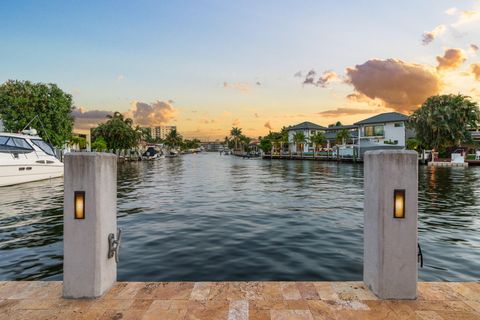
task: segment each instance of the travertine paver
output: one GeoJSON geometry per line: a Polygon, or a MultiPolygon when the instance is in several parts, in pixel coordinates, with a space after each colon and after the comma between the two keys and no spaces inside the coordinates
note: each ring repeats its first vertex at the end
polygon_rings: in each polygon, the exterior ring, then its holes
{"type": "Polygon", "coordinates": [[[480,320],[480,283],[418,282],[418,299],[414,301],[380,301],[360,282],[196,282],[118,282],[104,297],[94,300],[62,300],[62,282],[7,282],[0,282],[0,319],[140,319],[179,320],[326,320],[400,319],[439,320],[480,320]]]}

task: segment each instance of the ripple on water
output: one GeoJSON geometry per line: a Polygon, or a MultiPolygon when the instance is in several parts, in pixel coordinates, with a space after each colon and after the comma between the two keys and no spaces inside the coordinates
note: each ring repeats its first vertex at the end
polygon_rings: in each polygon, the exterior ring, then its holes
{"type": "MultiPolygon", "coordinates": [[[[184,156],[152,162],[119,164],[118,181],[118,208],[119,224],[124,231],[118,279],[151,281],[170,280],[356,280],[362,279],[363,237],[363,169],[361,165],[303,161],[260,161],[221,156],[215,153],[184,156]]],[[[419,171],[419,237],[425,257],[425,268],[420,271],[420,280],[478,280],[480,240],[477,231],[480,226],[480,168],[431,168],[421,167],[419,171]]],[[[62,232],[63,180],[54,180],[0,188],[0,279],[61,279],[62,265],[62,232]]]]}

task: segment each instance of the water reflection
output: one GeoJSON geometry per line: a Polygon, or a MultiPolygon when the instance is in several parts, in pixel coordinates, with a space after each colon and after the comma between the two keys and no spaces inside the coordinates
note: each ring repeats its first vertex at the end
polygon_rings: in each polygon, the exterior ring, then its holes
{"type": "MultiPolygon", "coordinates": [[[[120,280],[357,280],[362,279],[363,231],[363,165],[304,161],[272,161],[248,160],[211,154],[200,154],[143,163],[126,163],[118,166],[118,203],[119,225],[124,229],[119,276],[120,280]]],[[[419,171],[419,237],[425,257],[426,267],[419,272],[422,280],[478,280],[479,229],[480,168],[433,168],[421,167],[419,171]]],[[[63,191],[62,178],[49,181],[0,188],[0,279],[61,279],[62,261],[62,213],[63,191]]]]}

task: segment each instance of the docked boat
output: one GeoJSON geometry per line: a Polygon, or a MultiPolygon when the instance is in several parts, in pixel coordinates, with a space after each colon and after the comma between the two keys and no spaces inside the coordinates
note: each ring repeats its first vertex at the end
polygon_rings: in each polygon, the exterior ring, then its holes
{"type": "Polygon", "coordinates": [[[145,160],[156,160],[160,158],[162,154],[160,150],[155,146],[147,146],[147,150],[142,154],[142,159],[145,160]]]}
{"type": "Polygon", "coordinates": [[[24,130],[23,134],[5,133],[0,131],[0,186],[5,186],[59,177],[63,176],[64,172],[64,164],[56,157],[52,146],[36,135],[36,129],[24,130]]]}

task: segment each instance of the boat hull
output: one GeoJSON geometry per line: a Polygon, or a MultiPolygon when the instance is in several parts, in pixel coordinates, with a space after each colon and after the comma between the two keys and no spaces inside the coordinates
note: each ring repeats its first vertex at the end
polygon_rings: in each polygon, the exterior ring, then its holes
{"type": "Polygon", "coordinates": [[[54,178],[62,177],[64,173],[64,167],[62,163],[56,164],[40,165],[36,164],[14,165],[0,165],[0,186],[7,186],[30,182],[49,179],[54,178]]]}

